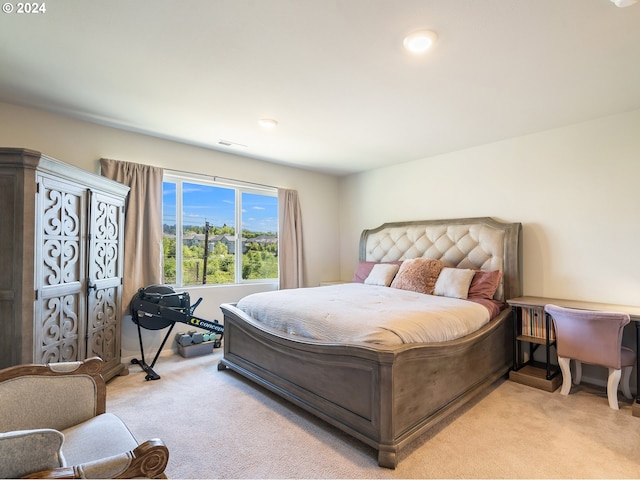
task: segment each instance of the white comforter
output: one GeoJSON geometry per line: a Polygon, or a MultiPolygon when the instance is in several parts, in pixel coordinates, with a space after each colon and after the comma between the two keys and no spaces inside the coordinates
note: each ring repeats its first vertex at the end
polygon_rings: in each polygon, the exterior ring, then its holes
{"type": "Polygon", "coordinates": [[[421,342],[441,342],[459,338],[475,331],[488,322],[490,318],[488,310],[480,304],[460,299],[429,295],[394,288],[354,283],[310,288],[291,289],[252,294],[239,301],[237,307],[255,319],[278,330],[288,334],[331,343],[370,343],[388,345],[421,342]]]}

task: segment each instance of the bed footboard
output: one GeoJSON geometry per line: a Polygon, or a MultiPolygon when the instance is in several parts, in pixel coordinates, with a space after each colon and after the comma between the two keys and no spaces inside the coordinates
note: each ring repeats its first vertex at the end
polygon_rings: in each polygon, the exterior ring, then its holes
{"type": "Polygon", "coordinates": [[[263,386],[336,427],[378,450],[378,462],[381,467],[396,468],[398,450],[508,372],[512,359],[512,320],[508,309],[481,330],[462,339],[435,345],[417,344],[388,347],[378,346],[327,344],[291,339],[260,324],[230,303],[220,306],[224,314],[225,334],[224,355],[217,368],[229,368],[263,386]]]}

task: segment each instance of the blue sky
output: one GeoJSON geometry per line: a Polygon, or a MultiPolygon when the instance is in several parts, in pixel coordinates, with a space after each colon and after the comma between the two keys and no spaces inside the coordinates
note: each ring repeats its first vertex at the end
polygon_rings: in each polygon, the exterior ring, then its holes
{"type": "MultiPolygon", "coordinates": [[[[183,224],[204,226],[206,220],[213,226],[235,226],[235,191],[231,189],[183,182],[183,224]]],[[[265,232],[277,232],[277,197],[247,193],[242,193],[242,223],[245,230],[265,232]]],[[[163,182],[163,224],[175,225],[176,193],[176,183],[163,182]]]]}

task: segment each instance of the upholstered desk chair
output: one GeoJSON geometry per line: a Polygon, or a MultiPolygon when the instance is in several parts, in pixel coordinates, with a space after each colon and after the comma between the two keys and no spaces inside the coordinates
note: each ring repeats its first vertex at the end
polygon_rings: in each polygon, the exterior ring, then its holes
{"type": "Polygon", "coordinates": [[[164,472],[168,459],[168,450],[161,440],[155,439],[139,444],[124,423],[115,415],[106,412],[106,384],[100,373],[104,364],[101,359],[94,358],[81,362],[69,362],[45,365],[20,365],[0,370],[0,478],[14,478],[26,476],[33,478],[103,478],[164,477],[164,472]]]}
{"type": "Polygon", "coordinates": [[[570,360],[574,360],[576,374],[574,380],[575,384],[580,384],[582,373],[582,363],[602,366],[608,368],[607,396],[609,404],[612,409],[618,409],[617,391],[622,376],[622,391],[626,398],[632,399],[629,383],[632,370],[636,360],[636,355],[633,350],[621,345],[623,329],[630,321],[629,315],[625,313],[591,311],[566,308],[553,305],[546,305],[545,310],[552,318],[555,329],[558,360],[563,376],[563,383],[561,389],[561,394],[568,395],[572,385],[570,365],[570,360]]]}

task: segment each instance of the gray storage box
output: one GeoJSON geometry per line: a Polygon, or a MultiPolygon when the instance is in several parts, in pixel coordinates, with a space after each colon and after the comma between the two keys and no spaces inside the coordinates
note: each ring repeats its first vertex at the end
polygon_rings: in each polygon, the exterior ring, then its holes
{"type": "Polygon", "coordinates": [[[186,346],[178,345],[178,351],[183,358],[188,358],[201,355],[209,354],[213,353],[213,348],[214,342],[210,341],[208,342],[204,342],[197,344],[192,344],[186,346]]]}

